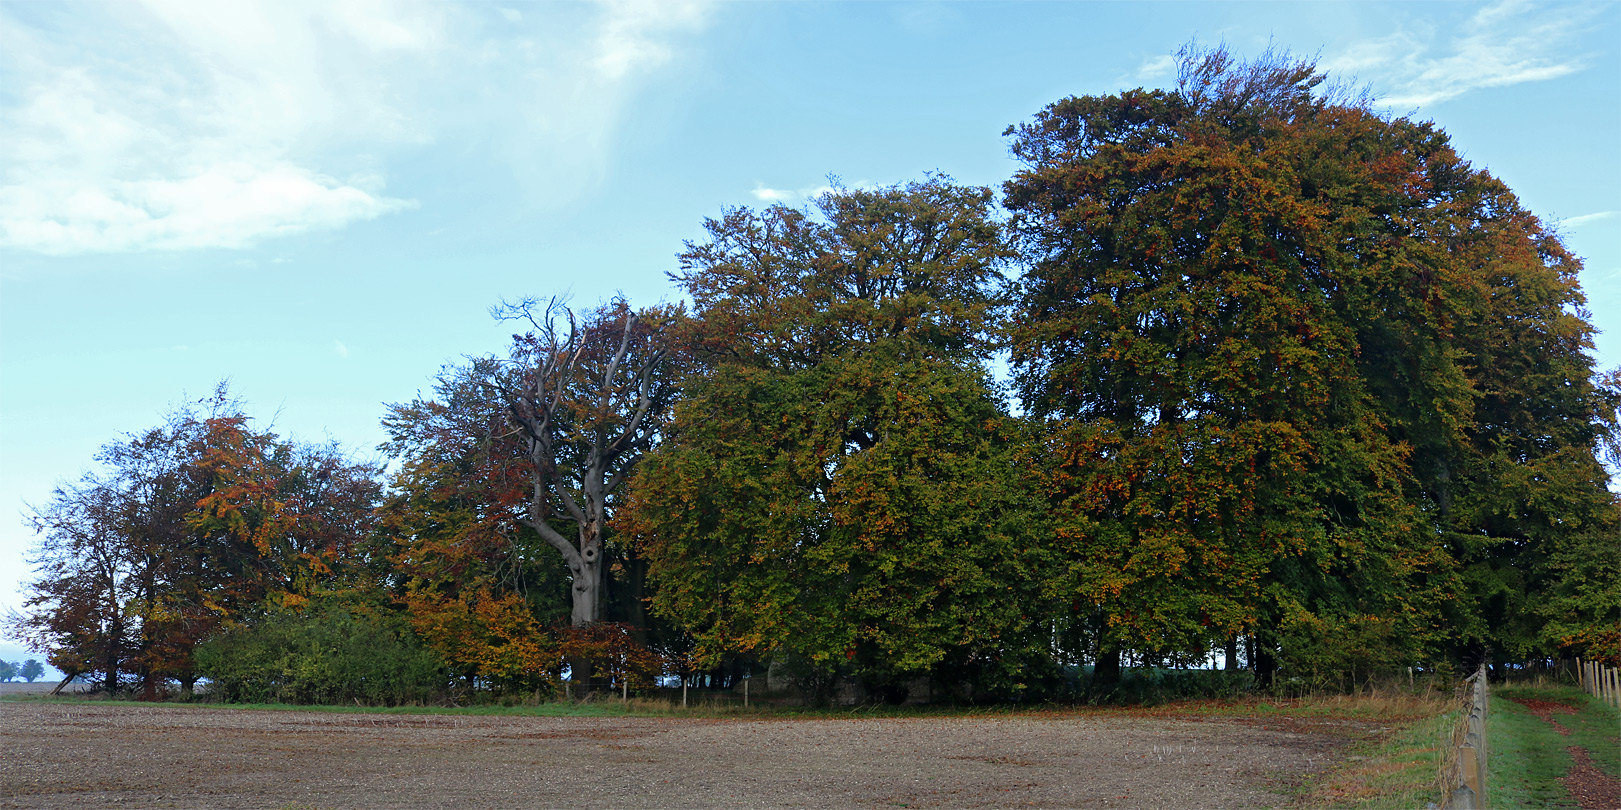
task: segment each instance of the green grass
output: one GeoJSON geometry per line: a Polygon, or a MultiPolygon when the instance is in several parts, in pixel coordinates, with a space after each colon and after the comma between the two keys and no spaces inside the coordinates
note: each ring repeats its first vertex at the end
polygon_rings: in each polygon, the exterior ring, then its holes
{"type": "Polygon", "coordinates": [[[1566,750],[1570,745],[1584,747],[1600,771],[1621,779],[1621,713],[1571,686],[1543,685],[1519,685],[1493,689],[1487,724],[1488,765],[1487,804],[1495,810],[1576,806],[1559,780],[1568,772],[1573,760],[1566,750]],[[1514,698],[1552,701],[1575,708],[1576,714],[1553,714],[1553,718],[1572,733],[1566,737],[1514,698]]]}

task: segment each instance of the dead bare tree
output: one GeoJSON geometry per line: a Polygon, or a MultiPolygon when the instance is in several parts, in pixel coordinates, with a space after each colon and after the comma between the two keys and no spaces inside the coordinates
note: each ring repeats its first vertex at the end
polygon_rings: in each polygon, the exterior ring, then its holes
{"type": "Polygon", "coordinates": [[[526,515],[519,519],[563,555],[572,577],[571,624],[577,628],[602,620],[607,564],[604,545],[616,494],[656,439],[675,393],[663,368],[669,352],[661,337],[676,313],[671,307],[637,311],[619,297],[579,318],[560,298],[505,303],[491,312],[496,318],[526,322],[532,331],[515,336],[509,359],[485,358],[475,362],[481,381],[500,398],[527,444],[532,491],[526,515]],[[574,537],[566,536],[571,523],[574,537]]]}

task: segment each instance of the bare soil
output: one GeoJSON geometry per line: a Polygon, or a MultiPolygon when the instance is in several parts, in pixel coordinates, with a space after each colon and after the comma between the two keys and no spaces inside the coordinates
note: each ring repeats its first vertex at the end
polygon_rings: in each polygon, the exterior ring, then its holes
{"type": "Polygon", "coordinates": [[[349,714],[153,705],[0,701],[0,808],[480,808],[989,807],[1136,808],[1257,808],[1288,804],[1290,788],[1333,763],[1348,739],[1364,738],[1380,729],[1341,720],[1269,724],[1212,719],[1144,717],[1121,713],[1060,713],[953,718],[765,719],[615,718],[349,714]]]}

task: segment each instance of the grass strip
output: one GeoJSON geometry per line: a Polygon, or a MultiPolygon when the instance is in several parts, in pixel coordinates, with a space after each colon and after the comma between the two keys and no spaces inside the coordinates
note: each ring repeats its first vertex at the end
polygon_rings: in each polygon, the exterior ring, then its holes
{"type": "Polygon", "coordinates": [[[1333,810],[1384,810],[1388,808],[1422,808],[1437,801],[1437,776],[1442,763],[1443,747],[1459,714],[1457,710],[1447,711],[1445,701],[1431,701],[1432,714],[1403,721],[1392,732],[1377,739],[1352,744],[1338,764],[1302,786],[1292,806],[1333,810]]]}
{"type": "Polygon", "coordinates": [[[1621,778],[1621,713],[1573,687],[1549,684],[1507,686],[1494,689],[1487,724],[1488,759],[1487,805],[1495,810],[1578,806],[1561,781],[1574,763],[1566,748],[1573,746],[1584,747],[1599,770],[1612,777],[1621,778]],[[1526,703],[1537,705],[1558,707],[1546,713],[1570,734],[1561,734],[1556,726],[1536,714],[1526,703]]]}

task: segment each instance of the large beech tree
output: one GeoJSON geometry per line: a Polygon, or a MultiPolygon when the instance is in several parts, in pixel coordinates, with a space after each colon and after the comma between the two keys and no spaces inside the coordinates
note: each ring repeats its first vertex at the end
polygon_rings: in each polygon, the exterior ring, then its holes
{"type": "Polygon", "coordinates": [[[874,190],[839,190],[821,197],[810,212],[777,205],[762,211],[735,208],[707,224],[709,241],[689,245],[675,279],[695,303],[688,335],[695,352],[666,440],[639,472],[624,526],[640,538],[656,588],[654,608],[693,634],[699,658],[780,654],[799,662],[815,681],[842,671],[895,698],[905,680],[922,674],[1002,686],[1036,675],[1020,668],[1037,656],[1042,641],[1032,633],[1038,591],[1033,536],[1014,456],[1014,426],[1002,411],[983,364],[996,331],[1000,269],[1008,256],[988,191],[932,177],[922,182],[874,190]]]}
{"type": "MultiPolygon", "coordinates": [[[[1280,649],[1298,671],[1407,662],[1459,640],[1483,615],[1458,572],[1505,546],[1491,516],[1538,512],[1530,522],[1554,532],[1592,523],[1609,503],[1593,455],[1597,406],[1571,259],[1493,178],[1467,166],[1431,125],[1380,117],[1355,99],[1327,88],[1312,65],[1273,53],[1243,65],[1224,52],[1188,50],[1177,90],[1065,99],[1009,133],[1024,168],[1006,187],[1030,268],[1022,287],[1013,361],[1026,406],[1048,425],[1050,502],[1075,596],[1098,621],[1101,664],[1121,648],[1199,650],[1224,636],[1251,635],[1264,677],[1280,649]],[[1561,471],[1552,479],[1533,470],[1549,463],[1561,471]]],[[[1535,570],[1530,532],[1520,532],[1513,570],[1535,570]]]]}
{"type": "Polygon", "coordinates": [[[658,437],[675,393],[664,366],[669,353],[661,334],[676,312],[668,308],[636,311],[620,298],[579,318],[555,299],[545,303],[526,301],[497,310],[502,317],[524,321],[532,330],[515,337],[509,359],[486,358],[474,364],[479,383],[504,403],[508,418],[523,439],[528,496],[518,520],[561,554],[571,577],[571,623],[578,628],[603,620],[606,575],[612,560],[608,553],[609,526],[621,488],[658,437]],[[559,526],[559,521],[572,527],[572,536],[559,526]]]}
{"type": "Polygon", "coordinates": [[[568,658],[575,682],[590,683],[593,651],[610,630],[592,626],[611,621],[628,623],[636,640],[645,644],[647,624],[641,590],[642,564],[627,544],[615,542],[609,529],[628,477],[659,436],[673,397],[665,332],[679,310],[665,306],[637,311],[621,298],[578,315],[559,299],[522,301],[495,308],[494,315],[528,327],[514,338],[508,356],[479,358],[441,373],[433,397],[393,406],[384,422],[392,438],[383,448],[403,461],[383,516],[386,531],[396,539],[403,594],[419,632],[464,676],[531,688],[568,658]]]}

